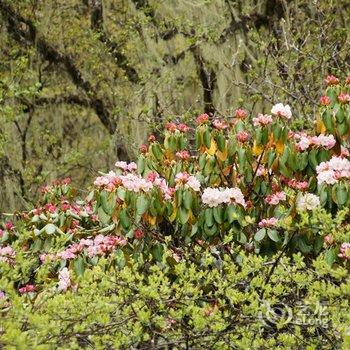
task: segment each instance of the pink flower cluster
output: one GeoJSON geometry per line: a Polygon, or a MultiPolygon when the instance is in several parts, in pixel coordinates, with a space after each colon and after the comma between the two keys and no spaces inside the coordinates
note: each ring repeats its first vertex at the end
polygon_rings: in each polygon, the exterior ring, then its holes
{"type": "Polygon", "coordinates": [[[81,252],[86,252],[89,257],[100,256],[109,253],[114,250],[118,246],[124,246],[128,243],[125,239],[117,236],[105,236],[101,234],[92,239],[90,238],[86,239],[82,239],[77,243],[72,244],[66,249],[62,251],[55,254],[41,254],[39,259],[43,262],[48,260],[50,261],[54,261],[58,259],[69,260],[75,259],[81,252]]]}
{"type": "Polygon", "coordinates": [[[123,161],[117,161],[115,164],[116,167],[121,169],[125,172],[129,172],[136,171],[137,169],[137,164],[133,162],[132,162],[128,164],[127,162],[123,161]]]}
{"type": "Polygon", "coordinates": [[[28,284],[24,286],[18,289],[18,290],[20,294],[24,294],[32,292],[35,292],[35,286],[31,284],[28,284]]]}
{"type": "Polygon", "coordinates": [[[140,176],[135,174],[130,173],[123,176],[120,176],[121,182],[122,180],[122,184],[127,190],[132,191],[137,193],[142,191],[146,192],[150,191],[153,187],[153,186],[152,182],[145,179],[140,176]]]}
{"type": "Polygon", "coordinates": [[[350,259],[350,243],[342,243],[340,247],[340,251],[338,255],[341,258],[346,259],[350,259]]]}
{"type": "Polygon", "coordinates": [[[338,85],[339,83],[339,79],[333,75],[330,75],[326,77],[325,81],[328,87],[329,86],[338,85]]]}
{"type": "Polygon", "coordinates": [[[289,105],[284,105],[281,103],[277,103],[272,107],[271,112],[274,115],[279,117],[283,117],[287,119],[289,119],[293,116],[292,115],[291,109],[289,105]]]}
{"type": "Polygon", "coordinates": [[[14,263],[14,257],[15,259],[16,254],[12,247],[10,246],[3,246],[5,247],[0,247],[0,262],[14,263]]]}
{"type": "Polygon", "coordinates": [[[274,217],[269,218],[263,219],[257,225],[261,228],[266,228],[273,227],[277,225],[278,219],[274,217]]]}
{"type": "Polygon", "coordinates": [[[307,181],[299,181],[295,179],[286,179],[282,177],[281,180],[281,182],[286,184],[289,187],[297,190],[304,191],[308,188],[309,185],[307,181]]]}
{"type": "Polygon", "coordinates": [[[159,187],[163,195],[165,200],[170,200],[175,192],[175,188],[169,188],[167,184],[165,179],[159,176],[160,175],[156,172],[150,172],[147,177],[147,181],[151,182],[153,185],[159,187]]]}
{"type": "Polygon", "coordinates": [[[326,183],[331,185],[336,183],[342,179],[350,179],[350,161],[344,158],[338,157],[333,156],[329,161],[320,163],[316,168],[318,184],[326,183]]]}
{"type": "Polygon", "coordinates": [[[263,127],[268,125],[272,123],[273,121],[273,120],[271,115],[263,114],[259,113],[257,117],[253,118],[253,125],[256,126],[261,126],[263,127]]]}
{"type": "Polygon", "coordinates": [[[197,125],[198,124],[203,124],[208,122],[209,120],[209,115],[207,114],[202,114],[200,115],[196,118],[197,125]]]}
{"type": "Polygon", "coordinates": [[[323,147],[327,149],[330,149],[334,147],[336,143],[336,141],[333,135],[328,135],[321,134],[317,136],[309,136],[304,133],[294,133],[293,138],[299,141],[296,143],[296,147],[298,151],[303,151],[307,150],[310,146],[323,147]]]}
{"type": "Polygon", "coordinates": [[[196,192],[200,191],[200,183],[196,178],[196,177],[189,174],[185,172],[181,172],[181,173],[176,174],[175,179],[176,186],[174,187],[177,188],[182,187],[189,188],[196,192]]]}
{"type": "Polygon", "coordinates": [[[209,188],[209,187],[204,190],[201,198],[203,203],[211,207],[217,207],[218,205],[225,204],[234,203],[242,205],[245,209],[246,203],[243,194],[239,188],[209,188]]]}
{"type": "Polygon", "coordinates": [[[285,201],[286,199],[286,194],[284,191],[280,191],[267,196],[265,199],[265,202],[270,205],[278,205],[281,201],[285,201]]]}
{"type": "Polygon", "coordinates": [[[340,93],[338,97],[339,102],[343,104],[350,103],[350,94],[346,93],[340,93]]]}
{"type": "Polygon", "coordinates": [[[171,122],[167,123],[166,123],[165,127],[169,132],[173,132],[172,133],[177,131],[185,133],[189,131],[189,127],[185,124],[182,123],[178,124],[171,122]]]}
{"type": "Polygon", "coordinates": [[[248,132],[243,131],[239,131],[236,135],[236,139],[240,142],[243,143],[249,140],[250,136],[248,132]]]}
{"type": "Polygon", "coordinates": [[[235,109],[234,115],[236,118],[241,119],[245,119],[247,117],[248,113],[247,111],[241,108],[240,108],[236,110],[235,109]]]}
{"type": "Polygon", "coordinates": [[[96,186],[100,188],[106,189],[108,191],[114,191],[117,187],[121,185],[122,183],[121,177],[117,175],[114,171],[110,171],[109,173],[103,176],[100,176],[95,179],[94,184],[96,186]]]}
{"type": "Polygon", "coordinates": [[[41,193],[47,193],[51,192],[56,189],[54,188],[56,187],[69,185],[71,182],[71,178],[65,178],[61,180],[56,180],[51,183],[53,184],[42,186],[40,189],[41,193]]]}
{"type": "Polygon", "coordinates": [[[228,126],[226,122],[218,120],[219,119],[214,120],[213,123],[214,128],[215,128],[219,130],[223,130],[227,128],[228,126]]]}
{"type": "Polygon", "coordinates": [[[327,96],[321,96],[320,99],[320,104],[324,106],[326,106],[330,104],[331,103],[331,99],[327,96]]]}
{"type": "Polygon", "coordinates": [[[176,158],[177,157],[182,160],[188,160],[190,158],[190,154],[187,150],[183,150],[183,151],[176,152],[175,156],[176,154],[176,158]]]}

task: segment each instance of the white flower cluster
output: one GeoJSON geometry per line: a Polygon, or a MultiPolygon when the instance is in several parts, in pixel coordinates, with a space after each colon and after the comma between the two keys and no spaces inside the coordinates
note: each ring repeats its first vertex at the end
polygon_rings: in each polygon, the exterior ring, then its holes
{"type": "Polygon", "coordinates": [[[203,191],[202,198],[202,202],[210,207],[215,207],[221,204],[227,204],[232,202],[238,204],[243,205],[241,206],[246,207],[246,203],[243,195],[240,189],[236,188],[207,188],[203,191]]]}
{"type": "Polygon", "coordinates": [[[333,156],[329,161],[320,163],[316,168],[318,184],[326,183],[331,185],[337,183],[341,179],[345,178],[350,180],[350,161],[344,158],[338,157],[333,156]]]}
{"type": "Polygon", "coordinates": [[[299,211],[303,211],[312,210],[319,206],[320,204],[320,200],[318,196],[314,194],[310,193],[307,193],[300,195],[298,199],[297,198],[296,206],[299,211]]]}
{"type": "Polygon", "coordinates": [[[292,116],[292,114],[291,109],[289,105],[283,105],[282,103],[278,103],[272,107],[271,112],[273,115],[286,118],[286,119],[290,119],[292,116]]]}

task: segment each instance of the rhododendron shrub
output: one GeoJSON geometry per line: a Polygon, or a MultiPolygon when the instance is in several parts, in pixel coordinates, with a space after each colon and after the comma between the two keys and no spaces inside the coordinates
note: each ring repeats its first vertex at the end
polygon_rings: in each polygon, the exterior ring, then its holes
{"type": "Polygon", "coordinates": [[[299,228],[297,232],[294,223],[299,221],[301,213],[324,209],[334,214],[340,209],[349,206],[350,165],[349,153],[350,120],[349,85],[329,76],[326,80],[326,94],[320,98],[320,113],[315,119],[315,130],[292,130],[290,125],[293,115],[291,107],[282,103],[276,103],[269,114],[250,115],[243,109],[237,109],[232,118],[220,119],[204,114],[199,116],[191,126],[173,122],[166,124],[164,138],[157,140],[152,134],[147,145],[142,145],[137,163],[116,165],[116,169],[97,178],[93,196],[99,220],[106,225],[114,225],[115,229],[133,242],[136,237],[136,244],[151,247],[157,246],[165,235],[171,235],[177,245],[203,240],[210,245],[225,241],[228,236],[242,246],[264,253],[282,249],[287,245],[305,253],[319,252],[323,239],[317,231],[310,235],[299,228]],[[146,234],[135,237],[134,233],[140,230],[146,234]]]}
{"type": "Polygon", "coordinates": [[[294,117],[291,107],[280,102],[271,107],[270,114],[251,115],[241,107],[229,118],[217,118],[202,113],[190,125],[174,122],[166,124],[163,137],[158,139],[152,134],[148,139],[148,144],[142,145],[138,159],[130,163],[118,161],[113,169],[96,177],[86,198],[70,184],[70,179],[64,179],[43,187],[41,200],[35,208],[26,212],[16,213],[11,220],[4,221],[0,228],[0,264],[16,269],[16,260],[26,257],[27,265],[17,276],[16,288],[28,296],[39,291],[35,282],[39,275],[45,275],[58,293],[76,288],[75,278],[107,258],[111,267],[125,266],[132,259],[144,261],[150,258],[161,262],[166,251],[170,252],[169,265],[173,268],[182,258],[184,250],[199,246],[224,252],[236,258],[228,243],[248,253],[257,253],[268,255],[278,252],[293,253],[299,251],[310,257],[323,253],[329,264],[348,262],[350,236],[348,230],[350,195],[349,125],[350,121],[349,104],[346,97],[349,92],[349,84],[340,85],[340,81],[328,76],[326,94],[320,99],[320,110],[315,120],[315,130],[292,130],[290,122],[294,117]],[[340,236],[339,226],[345,233],[340,236]],[[331,221],[335,226],[326,226],[331,221]]]}

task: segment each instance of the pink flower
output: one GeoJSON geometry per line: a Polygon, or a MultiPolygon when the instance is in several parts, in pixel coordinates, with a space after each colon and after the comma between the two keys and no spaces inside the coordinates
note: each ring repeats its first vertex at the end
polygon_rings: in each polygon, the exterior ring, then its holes
{"type": "Polygon", "coordinates": [[[55,212],[57,209],[55,205],[51,203],[49,203],[44,206],[44,207],[46,211],[51,213],[55,213],[55,212]]]}
{"type": "Polygon", "coordinates": [[[281,201],[285,201],[286,199],[286,193],[282,191],[281,191],[270,195],[265,198],[265,202],[271,205],[278,205],[281,201]]]}
{"type": "Polygon", "coordinates": [[[302,136],[301,138],[300,136],[299,142],[296,143],[296,149],[301,152],[307,150],[311,144],[310,138],[302,136]]]}
{"type": "Polygon", "coordinates": [[[1,247],[0,245],[0,262],[2,261],[4,262],[13,263],[16,255],[15,251],[13,250],[11,246],[7,246],[1,247]]]}
{"type": "Polygon", "coordinates": [[[334,240],[331,235],[328,235],[324,236],[324,242],[326,245],[330,245],[332,244],[334,240]]]}
{"type": "Polygon", "coordinates": [[[138,175],[131,173],[129,173],[123,176],[120,176],[120,178],[124,187],[130,191],[137,192],[135,193],[142,192],[140,191],[146,192],[150,191],[153,187],[152,181],[148,181],[144,179],[138,175]]]}
{"type": "Polygon", "coordinates": [[[264,228],[273,227],[277,225],[278,219],[274,217],[269,218],[263,219],[258,223],[258,225],[260,228],[264,228]]]}
{"type": "Polygon", "coordinates": [[[248,132],[242,131],[241,131],[236,134],[236,138],[239,142],[243,143],[249,140],[250,136],[248,132]]]}
{"type": "Polygon", "coordinates": [[[198,192],[200,189],[200,182],[193,176],[185,172],[181,172],[181,173],[176,174],[175,178],[176,188],[183,186],[186,188],[190,188],[195,191],[198,192]]]}
{"type": "MultiPolygon", "coordinates": [[[[117,161],[115,164],[116,167],[121,169],[126,172],[130,172],[136,170],[137,170],[137,164],[133,162],[129,163],[129,164],[123,161],[117,161]]],[[[116,176],[115,173],[114,176],[116,176]]]]}
{"type": "Polygon", "coordinates": [[[149,135],[148,140],[148,142],[152,143],[156,141],[156,137],[153,135],[149,135]]]}
{"type": "Polygon", "coordinates": [[[202,124],[207,123],[209,121],[209,117],[208,114],[202,114],[196,118],[197,125],[198,123],[199,125],[202,124]]]}
{"type": "Polygon", "coordinates": [[[330,98],[327,96],[321,96],[320,99],[320,104],[324,106],[326,106],[330,104],[331,102],[330,98]]]}
{"type": "Polygon", "coordinates": [[[165,128],[169,131],[171,132],[175,132],[177,129],[177,128],[176,124],[171,122],[171,123],[169,122],[165,124],[165,128]]]}
{"type": "Polygon", "coordinates": [[[292,179],[287,182],[287,184],[288,186],[295,189],[303,191],[307,189],[309,185],[307,181],[298,181],[294,179],[292,179]]]}
{"type": "Polygon", "coordinates": [[[274,115],[279,117],[283,117],[287,119],[289,119],[293,116],[292,115],[291,109],[289,105],[284,105],[281,103],[277,103],[272,107],[271,112],[274,115]]]}
{"type": "Polygon", "coordinates": [[[327,135],[320,134],[320,135],[312,137],[311,136],[311,141],[314,145],[319,146],[326,147],[324,148],[330,149],[334,147],[336,143],[336,141],[333,135],[331,135],[327,136],[327,135]]]}
{"type": "Polygon", "coordinates": [[[10,221],[9,221],[5,223],[5,229],[10,231],[10,230],[14,229],[14,224],[10,221]]]}
{"type": "Polygon", "coordinates": [[[22,294],[33,292],[35,291],[35,286],[31,284],[28,284],[18,289],[19,293],[22,294]]]}
{"type": "Polygon", "coordinates": [[[3,299],[7,298],[6,297],[6,296],[5,292],[1,291],[0,292],[0,300],[3,299]]]}
{"type": "Polygon", "coordinates": [[[234,116],[239,119],[244,119],[246,118],[248,114],[246,110],[240,108],[236,110],[235,109],[234,116]]]}
{"type": "Polygon", "coordinates": [[[228,127],[227,123],[223,122],[225,121],[221,121],[217,119],[213,121],[213,124],[214,128],[215,128],[219,130],[223,130],[227,128],[228,127]]]}
{"type": "Polygon", "coordinates": [[[345,158],[350,156],[350,152],[349,151],[346,147],[342,146],[341,147],[341,152],[340,156],[342,157],[346,157],[345,158]]]}
{"type": "Polygon", "coordinates": [[[267,175],[267,170],[263,165],[259,165],[259,166],[256,172],[256,176],[263,176],[267,175]]]}
{"type": "Polygon", "coordinates": [[[256,126],[266,126],[272,123],[273,121],[272,117],[273,116],[264,114],[266,115],[260,113],[257,117],[253,118],[253,125],[256,126]]]}
{"type": "Polygon", "coordinates": [[[181,123],[177,126],[177,129],[181,132],[185,133],[189,131],[189,127],[185,124],[181,123]]]}
{"type": "Polygon", "coordinates": [[[62,180],[62,184],[65,185],[69,185],[71,182],[72,181],[71,178],[67,177],[69,178],[65,178],[62,180]]]}
{"type": "Polygon", "coordinates": [[[333,75],[328,75],[325,80],[325,81],[328,87],[329,86],[338,85],[339,83],[339,79],[333,75]]]}
{"type": "Polygon", "coordinates": [[[139,149],[142,154],[144,154],[148,152],[148,148],[147,145],[143,144],[141,145],[140,145],[139,149]]]}
{"type": "Polygon", "coordinates": [[[176,153],[176,157],[180,158],[182,160],[188,160],[190,157],[190,155],[188,151],[186,150],[184,150],[176,153]]]}
{"type": "Polygon", "coordinates": [[[137,228],[134,232],[134,235],[135,239],[140,240],[142,237],[143,239],[144,233],[142,230],[138,229],[137,228]]]}
{"type": "Polygon", "coordinates": [[[342,243],[340,247],[340,251],[338,255],[341,258],[346,259],[350,259],[350,243],[342,243]]]}
{"type": "Polygon", "coordinates": [[[339,102],[345,104],[350,102],[350,94],[345,93],[341,93],[338,97],[339,102]]]}

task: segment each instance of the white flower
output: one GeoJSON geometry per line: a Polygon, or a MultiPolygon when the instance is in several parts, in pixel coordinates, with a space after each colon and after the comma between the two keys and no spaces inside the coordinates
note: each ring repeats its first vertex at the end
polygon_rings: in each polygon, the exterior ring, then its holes
{"type": "Polygon", "coordinates": [[[58,275],[59,280],[58,285],[58,290],[61,291],[66,291],[71,285],[70,277],[70,273],[67,267],[64,267],[59,273],[59,277],[58,275]]]}
{"type": "Polygon", "coordinates": [[[296,206],[299,211],[313,210],[314,209],[318,206],[320,205],[320,200],[318,196],[314,194],[310,193],[307,193],[302,195],[297,199],[296,206]]]}
{"type": "Polygon", "coordinates": [[[278,103],[272,107],[271,112],[273,115],[285,117],[285,118],[289,119],[293,116],[292,115],[291,109],[289,105],[283,105],[282,103],[278,103]]]}
{"type": "Polygon", "coordinates": [[[240,189],[236,188],[207,188],[203,191],[202,198],[202,202],[210,207],[215,207],[221,204],[227,204],[233,202],[241,205],[246,208],[246,203],[243,195],[240,189]]]}

